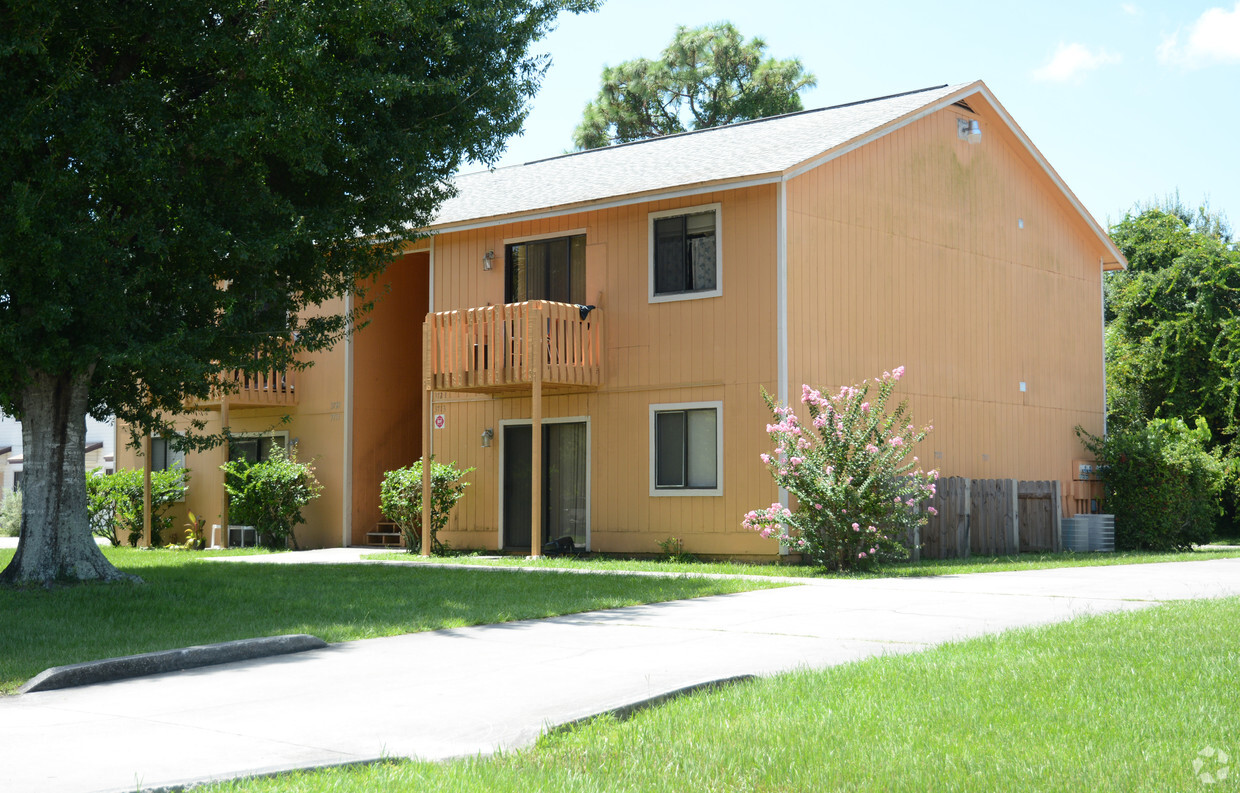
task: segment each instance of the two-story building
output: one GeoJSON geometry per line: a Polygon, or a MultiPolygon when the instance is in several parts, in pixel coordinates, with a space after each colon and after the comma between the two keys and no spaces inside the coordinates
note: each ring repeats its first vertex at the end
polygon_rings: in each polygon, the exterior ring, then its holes
{"type": "MultiPolygon", "coordinates": [[[[777,546],[740,527],[743,513],[780,497],[758,456],[769,448],[761,389],[796,404],[802,382],[828,390],[906,366],[897,395],[908,399],[915,420],[936,426],[917,454],[946,475],[1070,480],[1072,461],[1082,455],[1074,426],[1101,433],[1104,420],[1101,273],[1125,266],[1122,255],[983,83],[931,89],[558,157],[460,177],[434,223],[380,279],[381,299],[365,327],[292,381],[278,378],[233,398],[227,417],[233,431],[253,432],[254,456],[267,444],[296,441],[302,458],[314,458],[325,488],[299,535],[303,545],[364,544],[380,522],[378,487],[383,471],[412,463],[428,448],[438,459],[474,469],[444,537],[455,547],[522,549],[543,540],[570,536],[576,546],[598,551],[653,552],[670,536],[694,553],[775,556],[777,546]]],[[[220,512],[219,459],[191,454],[191,508],[211,518],[220,512]]],[[[140,463],[127,449],[120,464],[140,463]]]]}

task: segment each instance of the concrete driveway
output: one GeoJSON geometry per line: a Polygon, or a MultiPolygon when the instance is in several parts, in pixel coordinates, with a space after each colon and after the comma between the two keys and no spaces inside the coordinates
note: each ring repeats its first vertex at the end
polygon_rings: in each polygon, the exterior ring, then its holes
{"type": "Polygon", "coordinates": [[[62,791],[129,791],[296,768],[400,756],[440,759],[528,745],[546,728],[709,681],[741,675],[768,675],[802,666],[821,667],[879,654],[911,652],[942,642],[1097,613],[1142,608],[1162,601],[1240,595],[1240,559],[902,579],[816,581],[801,586],[596,612],[544,620],[482,626],[344,643],[313,652],[0,699],[0,787],[11,793],[62,791]]]}

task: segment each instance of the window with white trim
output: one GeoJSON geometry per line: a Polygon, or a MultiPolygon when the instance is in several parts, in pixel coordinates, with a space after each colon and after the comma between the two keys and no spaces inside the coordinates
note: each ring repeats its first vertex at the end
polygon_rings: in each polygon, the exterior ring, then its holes
{"type": "Polygon", "coordinates": [[[656,302],[713,297],[721,294],[721,247],[718,242],[721,210],[719,203],[710,205],[657,212],[649,214],[650,302],[656,302]]]}
{"type": "Polygon", "coordinates": [[[650,423],[651,473],[651,495],[720,495],[722,491],[722,402],[704,402],[651,405],[650,423]]]}

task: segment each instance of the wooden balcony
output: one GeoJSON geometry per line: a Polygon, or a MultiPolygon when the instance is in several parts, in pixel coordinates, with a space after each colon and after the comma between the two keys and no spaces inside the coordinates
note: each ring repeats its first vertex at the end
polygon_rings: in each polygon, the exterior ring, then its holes
{"type": "Polygon", "coordinates": [[[424,326],[424,360],[426,387],[431,390],[484,393],[531,392],[537,381],[543,394],[595,390],[603,381],[602,321],[598,310],[585,312],[576,305],[546,301],[527,302],[428,314],[424,326]]]}
{"type": "Polygon", "coordinates": [[[230,383],[230,388],[216,388],[208,400],[193,403],[196,408],[208,410],[221,410],[226,390],[228,406],[233,409],[268,407],[290,407],[298,404],[297,371],[270,369],[251,372],[232,370],[219,374],[220,383],[230,383]]]}

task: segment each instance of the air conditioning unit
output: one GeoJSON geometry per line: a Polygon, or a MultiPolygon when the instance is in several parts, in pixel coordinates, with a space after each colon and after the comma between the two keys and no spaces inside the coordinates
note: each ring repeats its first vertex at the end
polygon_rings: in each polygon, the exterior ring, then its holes
{"type": "Polygon", "coordinates": [[[1111,552],[1115,551],[1114,536],[1114,516],[1109,514],[1078,514],[1073,517],[1062,519],[1062,540],[1064,550],[1079,552],[1111,552]]]}

